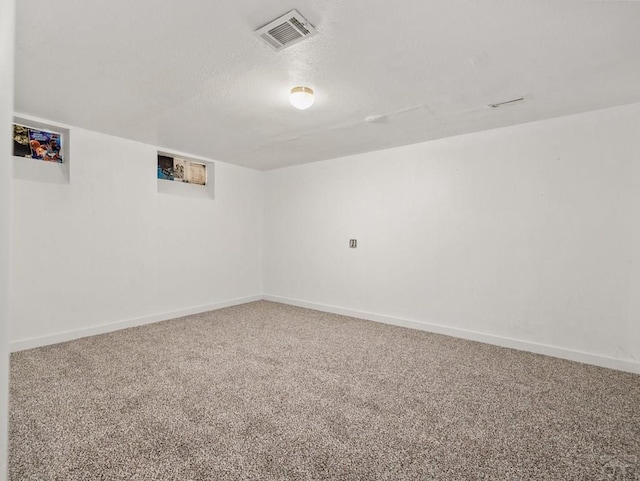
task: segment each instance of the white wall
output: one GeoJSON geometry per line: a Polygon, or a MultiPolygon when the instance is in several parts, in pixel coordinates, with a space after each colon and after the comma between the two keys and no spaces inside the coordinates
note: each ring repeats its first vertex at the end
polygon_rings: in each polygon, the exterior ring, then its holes
{"type": "Polygon", "coordinates": [[[71,127],[71,184],[59,184],[14,180],[13,269],[13,316],[10,335],[15,350],[251,300],[266,294],[268,298],[486,341],[633,371],[640,372],[640,148],[640,104],[631,105],[263,173],[218,162],[215,171],[216,200],[191,198],[156,193],[155,147],[71,127]],[[347,249],[348,238],[358,238],[359,249],[347,249]]]}
{"type": "Polygon", "coordinates": [[[432,330],[624,369],[640,373],[640,104],[626,106],[272,171],[265,174],[265,292],[268,298],[432,330]],[[358,238],[358,249],[348,249],[348,238],[358,238]]]}
{"type": "Polygon", "coordinates": [[[11,165],[10,158],[11,140],[9,136],[13,107],[14,39],[15,17],[14,13],[15,5],[14,0],[5,0],[0,3],[0,130],[6,134],[0,136],[0,295],[0,481],[5,480],[7,476],[7,452],[9,353],[8,334],[10,314],[10,247],[11,186],[11,165]]]}
{"type": "Polygon", "coordinates": [[[156,147],[81,129],[70,127],[70,184],[60,184],[14,179],[13,319],[11,327],[12,348],[19,349],[204,310],[253,299],[262,294],[262,172],[215,162],[215,200],[157,193],[156,166],[156,147]]]}

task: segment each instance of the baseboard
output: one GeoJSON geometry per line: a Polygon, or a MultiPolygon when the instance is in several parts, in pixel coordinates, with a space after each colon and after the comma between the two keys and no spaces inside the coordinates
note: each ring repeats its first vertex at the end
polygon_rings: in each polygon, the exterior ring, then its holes
{"type": "Polygon", "coordinates": [[[640,363],[616,359],[564,348],[504,337],[486,334],[479,332],[445,326],[437,324],[377,314],[317,303],[271,295],[264,295],[263,299],[270,301],[368,320],[398,326],[411,328],[494,345],[535,353],[632,373],[640,374],[640,363]]]}
{"type": "Polygon", "coordinates": [[[233,299],[216,303],[204,305],[146,316],[94,326],[77,330],[71,330],[44,336],[24,339],[10,342],[10,351],[14,352],[58,343],[91,336],[115,331],[128,328],[200,313],[247,303],[264,299],[261,295],[233,299]]]}
{"type": "Polygon", "coordinates": [[[498,336],[421,321],[406,319],[301,300],[271,295],[256,295],[247,297],[233,299],[217,303],[199,306],[161,313],[75,330],[66,331],[49,335],[19,340],[10,342],[10,351],[14,352],[53,344],[171,319],[261,300],[265,300],[378,322],[430,332],[531,352],[622,371],[640,374],[640,363],[611,358],[565,348],[498,336]]]}

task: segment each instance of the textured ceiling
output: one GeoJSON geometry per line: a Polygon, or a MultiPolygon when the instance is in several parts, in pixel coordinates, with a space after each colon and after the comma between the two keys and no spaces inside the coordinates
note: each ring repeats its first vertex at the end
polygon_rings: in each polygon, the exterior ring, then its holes
{"type": "Polygon", "coordinates": [[[17,4],[16,75],[15,111],[197,155],[259,169],[270,169],[606,107],[640,101],[640,1],[379,0],[310,0],[257,2],[253,0],[159,2],[155,0],[56,0],[20,0],[17,4]],[[318,29],[318,35],[277,53],[253,36],[253,31],[295,7],[318,29]],[[288,102],[288,90],[299,83],[316,89],[316,104],[307,111],[295,111],[288,102]],[[524,103],[493,109],[488,104],[525,96],[524,103]]]}

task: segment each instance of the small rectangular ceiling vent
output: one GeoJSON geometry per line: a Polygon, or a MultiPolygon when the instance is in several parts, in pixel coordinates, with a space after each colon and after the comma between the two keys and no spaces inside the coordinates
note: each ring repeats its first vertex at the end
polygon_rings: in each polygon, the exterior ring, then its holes
{"type": "Polygon", "coordinates": [[[273,49],[279,51],[289,47],[301,41],[314,35],[316,30],[297,10],[293,10],[288,13],[280,17],[255,31],[255,35],[259,37],[273,49]]]}

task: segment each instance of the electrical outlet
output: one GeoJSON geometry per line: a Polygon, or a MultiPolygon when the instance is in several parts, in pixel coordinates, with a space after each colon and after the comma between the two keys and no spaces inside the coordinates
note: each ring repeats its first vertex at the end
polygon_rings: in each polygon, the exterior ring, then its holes
{"type": "Polygon", "coordinates": [[[350,239],[349,243],[349,247],[352,248],[357,248],[357,239],[350,239]]]}

